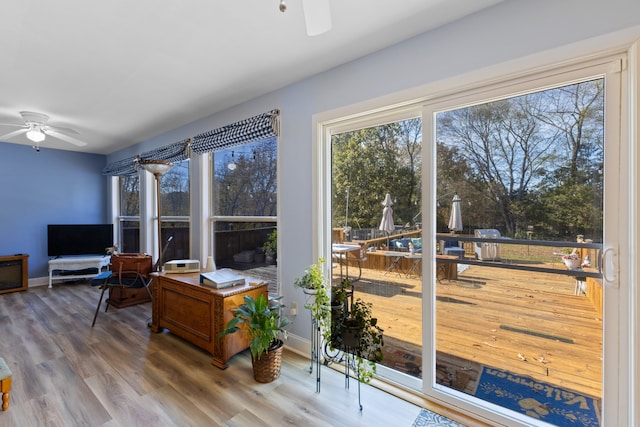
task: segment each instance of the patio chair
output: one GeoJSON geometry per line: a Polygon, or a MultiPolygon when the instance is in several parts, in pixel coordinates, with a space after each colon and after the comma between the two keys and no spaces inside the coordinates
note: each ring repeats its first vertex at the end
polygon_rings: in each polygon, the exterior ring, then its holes
{"type": "MultiPolygon", "coordinates": [[[[92,327],[94,326],[101,306],[105,291],[109,289],[111,295],[114,290],[118,290],[122,291],[126,289],[137,288],[144,288],[148,294],[150,299],[152,295],[149,287],[151,280],[150,274],[153,268],[152,256],[144,254],[117,254],[111,256],[111,271],[107,271],[99,274],[92,280],[92,286],[98,286],[102,290],[98,304],[93,318],[92,327]]],[[[105,312],[107,312],[111,301],[107,298],[105,312]]]]}
{"type": "Polygon", "coordinates": [[[459,242],[457,241],[446,240],[445,242],[444,240],[443,251],[444,255],[449,255],[456,256],[460,258],[463,258],[465,252],[463,248],[461,248],[459,242]]]}
{"type": "Polygon", "coordinates": [[[352,281],[356,281],[361,279],[362,273],[362,263],[367,261],[367,249],[370,244],[364,243],[360,243],[361,248],[359,250],[351,251],[346,253],[346,262],[353,261],[357,263],[359,273],[357,278],[352,279],[352,281]]]}

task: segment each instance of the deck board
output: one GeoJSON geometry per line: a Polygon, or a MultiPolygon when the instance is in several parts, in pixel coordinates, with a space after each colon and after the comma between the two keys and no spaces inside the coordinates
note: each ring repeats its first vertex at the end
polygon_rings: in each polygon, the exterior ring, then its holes
{"type": "MultiPolygon", "coordinates": [[[[530,376],[537,380],[596,397],[601,396],[602,365],[602,319],[588,297],[574,295],[575,281],[569,276],[476,266],[471,266],[458,275],[458,280],[436,280],[436,351],[458,358],[530,376]],[[552,338],[557,337],[572,341],[566,342],[552,338]],[[529,331],[525,333],[514,329],[529,331]]],[[[364,268],[361,280],[354,283],[357,297],[373,303],[374,311],[390,342],[410,347],[422,346],[421,311],[423,284],[419,276],[409,276],[364,268]]]]}

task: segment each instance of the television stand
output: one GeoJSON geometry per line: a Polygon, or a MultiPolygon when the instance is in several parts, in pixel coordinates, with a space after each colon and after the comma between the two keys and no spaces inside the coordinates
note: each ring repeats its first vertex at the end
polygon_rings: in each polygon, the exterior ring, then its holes
{"type": "Polygon", "coordinates": [[[52,280],[62,280],[86,278],[90,278],[94,277],[102,271],[104,267],[108,267],[110,263],[110,255],[96,255],[94,256],[66,256],[52,259],[48,261],[49,271],[49,283],[48,287],[52,289],[52,280]],[[96,273],[87,273],[83,271],[89,269],[96,269],[96,273]],[[69,274],[64,273],[69,271],[69,274]]]}

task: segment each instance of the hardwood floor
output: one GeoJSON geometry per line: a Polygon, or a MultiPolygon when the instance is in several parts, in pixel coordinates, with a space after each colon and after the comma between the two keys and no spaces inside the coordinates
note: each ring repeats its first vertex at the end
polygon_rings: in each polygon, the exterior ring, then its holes
{"type": "Polygon", "coordinates": [[[315,394],[315,376],[308,373],[309,360],[292,352],[285,352],[281,377],[271,384],[259,384],[253,380],[250,357],[248,350],[232,358],[228,369],[221,370],[211,365],[211,355],[168,333],[154,334],[145,326],[151,314],[151,303],[99,313],[95,328],[90,327],[100,291],[85,283],[55,284],[53,290],[43,286],[31,288],[27,291],[0,295],[0,357],[4,358],[13,373],[13,387],[8,411],[0,412],[0,425],[5,427],[42,426],[330,426],[346,425],[353,426],[411,426],[420,411],[419,407],[370,386],[362,386],[363,412],[358,410],[357,383],[352,380],[350,389],[344,389],[344,375],[329,368],[322,368],[322,392],[315,394]]]}

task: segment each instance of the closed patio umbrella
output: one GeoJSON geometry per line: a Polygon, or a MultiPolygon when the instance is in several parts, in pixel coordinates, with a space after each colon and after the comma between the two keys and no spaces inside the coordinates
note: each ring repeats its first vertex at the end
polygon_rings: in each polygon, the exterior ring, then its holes
{"type": "Polygon", "coordinates": [[[453,198],[448,227],[451,232],[461,231],[463,230],[463,226],[461,212],[461,199],[456,193],[453,198]]]}
{"type": "Polygon", "coordinates": [[[389,243],[389,236],[395,229],[393,217],[393,210],[391,206],[393,205],[390,194],[387,193],[383,202],[383,213],[381,222],[379,228],[379,230],[387,233],[387,248],[389,243]]]}

